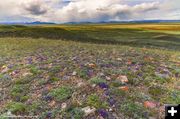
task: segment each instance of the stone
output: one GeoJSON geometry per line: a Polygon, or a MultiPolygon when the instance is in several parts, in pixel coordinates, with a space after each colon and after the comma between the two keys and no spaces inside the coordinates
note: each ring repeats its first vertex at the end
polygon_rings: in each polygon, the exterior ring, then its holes
{"type": "Polygon", "coordinates": [[[156,103],[149,101],[145,101],[144,103],[144,107],[149,108],[154,108],[158,105],[156,103]]]}
{"type": "Polygon", "coordinates": [[[56,102],[54,101],[55,100],[51,101],[48,105],[52,107],[55,106],[56,102]]]}
{"type": "Polygon", "coordinates": [[[76,76],[77,74],[77,72],[75,70],[72,74],[72,76],[76,76]]]}
{"type": "Polygon", "coordinates": [[[80,86],[86,85],[82,82],[79,82],[77,85],[77,87],[82,87],[80,86]]]}
{"type": "Polygon", "coordinates": [[[128,83],[128,79],[127,76],[123,75],[119,75],[117,78],[117,80],[121,81],[123,84],[126,83],[128,83]]]}
{"type": "Polygon", "coordinates": [[[61,105],[61,109],[65,110],[67,107],[67,103],[62,103],[61,105]]]}
{"type": "Polygon", "coordinates": [[[111,80],[111,78],[107,76],[106,75],[106,80],[109,81],[111,80]]]}
{"type": "Polygon", "coordinates": [[[92,108],[89,106],[82,108],[82,111],[84,111],[86,117],[87,116],[91,114],[94,114],[96,110],[96,108],[92,107],[92,108]]]}
{"type": "Polygon", "coordinates": [[[27,72],[25,74],[24,72],[22,76],[24,77],[29,76],[34,74],[27,72]]]}
{"type": "Polygon", "coordinates": [[[126,91],[130,90],[129,89],[129,87],[127,86],[122,86],[118,88],[121,90],[126,91]]]}
{"type": "Polygon", "coordinates": [[[90,67],[93,68],[97,67],[96,66],[96,64],[92,63],[91,63],[87,65],[90,67]]]}
{"type": "Polygon", "coordinates": [[[118,61],[122,61],[122,59],[121,58],[117,58],[118,61]]]}

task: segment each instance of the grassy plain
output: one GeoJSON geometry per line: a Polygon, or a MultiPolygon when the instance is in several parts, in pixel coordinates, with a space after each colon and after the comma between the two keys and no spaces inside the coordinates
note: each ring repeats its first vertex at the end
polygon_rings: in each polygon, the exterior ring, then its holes
{"type": "Polygon", "coordinates": [[[106,119],[127,118],[131,118],[136,119],[153,117],[154,118],[163,118],[164,112],[164,103],[176,104],[180,103],[180,23],[165,23],[163,24],[100,24],[68,25],[41,25],[37,26],[5,25],[0,25],[0,114],[0,118],[5,118],[4,115],[7,115],[7,111],[11,111],[12,115],[38,115],[41,119],[48,118],[64,118],[66,119],[71,118],[80,119],[84,118],[89,119],[102,117],[106,119]],[[89,106],[96,109],[94,112],[86,116],[82,109],[89,106]]]}

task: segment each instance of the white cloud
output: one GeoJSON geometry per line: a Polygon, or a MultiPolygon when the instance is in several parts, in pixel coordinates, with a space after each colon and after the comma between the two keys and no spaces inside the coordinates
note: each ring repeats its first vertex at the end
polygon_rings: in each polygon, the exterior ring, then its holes
{"type": "Polygon", "coordinates": [[[168,17],[172,16],[173,14],[176,19],[180,18],[179,13],[180,8],[177,3],[180,3],[179,0],[133,0],[133,2],[130,0],[72,0],[68,2],[64,0],[16,0],[18,1],[12,0],[8,0],[4,1],[0,1],[0,21],[6,17],[16,16],[19,17],[28,18],[36,20],[46,21],[61,22],[66,22],[77,21],[75,22],[84,21],[99,21],[118,20],[122,20],[145,19],[159,19],[157,18],[169,19],[168,17]],[[166,14],[161,15],[161,12],[165,12],[166,14]]]}

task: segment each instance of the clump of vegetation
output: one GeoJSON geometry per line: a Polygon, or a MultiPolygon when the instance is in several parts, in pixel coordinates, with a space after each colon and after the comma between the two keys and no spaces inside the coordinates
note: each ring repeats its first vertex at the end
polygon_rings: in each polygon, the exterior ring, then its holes
{"type": "Polygon", "coordinates": [[[159,99],[160,97],[166,93],[166,90],[164,89],[160,86],[153,86],[149,88],[149,92],[155,99],[159,99]]]}
{"type": "Polygon", "coordinates": [[[36,66],[31,66],[30,68],[30,72],[35,75],[41,72],[40,71],[36,66]]]}
{"type": "Polygon", "coordinates": [[[25,101],[30,97],[26,95],[28,91],[28,85],[21,84],[17,84],[15,85],[14,85],[10,92],[10,94],[14,100],[19,101],[25,101]]]}
{"type": "Polygon", "coordinates": [[[120,110],[120,111],[124,113],[125,116],[129,117],[133,117],[135,119],[146,119],[148,116],[146,112],[146,109],[142,106],[133,102],[128,101],[124,102],[122,105],[121,103],[120,110]]]}
{"type": "Polygon", "coordinates": [[[69,114],[70,115],[75,119],[82,119],[84,114],[84,113],[81,108],[75,107],[76,108],[71,108],[67,110],[69,114]]]}
{"type": "Polygon", "coordinates": [[[94,107],[98,109],[103,108],[107,108],[108,104],[104,101],[101,100],[98,95],[94,94],[92,94],[88,96],[87,99],[87,105],[90,106],[94,107]]]}
{"type": "Polygon", "coordinates": [[[54,97],[56,99],[54,100],[61,101],[62,101],[66,99],[70,98],[73,92],[72,88],[71,88],[67,86],[62,86],[62,87],[55,89],[52,90],[49,94],[49,95],[54,97]]]}
{"type": "Polygon", "coordinates": [[[102,79],[98,77],[94,77],[90,79],[90,83],[93,84],[106,83],[106,80],[102,79]]]}
{"type": "Polygon", "coordinates": [[[6,107],[8,110],[15,114],[19,113],[23,113],[26,112],[26,111],[28,107],[28,106],[20,102],[13,102],[9,103],[6,107]]]}

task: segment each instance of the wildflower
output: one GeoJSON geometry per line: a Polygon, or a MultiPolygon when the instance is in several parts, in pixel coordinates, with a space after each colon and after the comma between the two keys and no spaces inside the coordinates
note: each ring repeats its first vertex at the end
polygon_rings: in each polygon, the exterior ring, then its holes
{"type": "Polygon", "coordinates": [[[48,96],[44,96],[43,99],[47,101],[52,100],[52,96],[46,95],[48,96]]]}
{"type": "Polygon", "coordinates": [[[98,112],[103,118],[107,118],[108,116],[108,112],[107,111],[103,109],[99,109],[98,112]]]}
{"type": "Polygon", "coordinates": [[[112,98],[111,97],[108,101],[111,106],[113,106],[114,105],[116,101],[112,98]]]}
{"type": "Polygon", "coordinates": [[[108,89],[108,85],[105,83],[103,82],[98,84],[100,88],[104,89],[108,89]]]}
{"type": "Polygon", "coordinates": [[[50,112],[48,112],[46,116],[47,118],[51,118],[52,117],[52,113],[50,112]]]}

